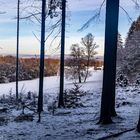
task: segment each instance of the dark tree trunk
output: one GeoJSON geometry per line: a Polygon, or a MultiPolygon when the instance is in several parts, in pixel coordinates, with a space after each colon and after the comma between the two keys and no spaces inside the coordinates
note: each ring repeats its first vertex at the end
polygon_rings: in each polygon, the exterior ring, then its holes
{"type": "MultiPolygon", "coordinates": [[[[117,116],[117,114],[115,109],[115,90],[117,90],[115,89],[115,84],[117,83],[115,81],[113,86],[113,89],[112,89],[112,99],[111,99],[111,103],[113,103],[111,104],[111,117],[114,117],[117,116]]],[[[116,76],[115,76],[116,77],[116,76]]],[[[116,78],[115,79],[116,79],[116,78]]]]}
{"type": "Polygon", "coordinates": [[[43,85],[44,69],[44,63],[45,47],[45,26],[46,10],[46,0],[42,0],[42,13],[41,28],[41,42],[40,57],[40,66],[39,81],[39,88],[38,103],[38,107],[39,119],[39,123],[40,121],[40,115],[43,110],[43,85]]]}
{"type": "Polygon", "coordinates": [[[116,61],[117,45],[118,27],[119,6],[119,0],[107,0],[106,7],[106,18],[105,37],[105,46],[104,63],[103,82],[103,89],[102,93],[101,106],[100,123],[107,124],[112,123],[112,121],[111,116],[112,116],[116,115],[115,108],[115,88],[116,70],[116,61]]]}
{"type": "Polygon", "coordinates": [[[20,0],[18,0],[17,7],[17,43],[16,56],[16,100],[18,103],[18,97],[19,99],[18,94],[18,84],[19,70],[19,14],[20,4],[20,0]]]}
{"type": "Polygon", "coordinates": [[[64,61],[65,47],[65,24],[66,10],[66,0],[62,0],[62,22],[61,27],[62,25],[61,30],[61,53],[60,68],[60,87],[59,98],[58,107],[64,107],[63,91],[64,89],[64,61]]]}

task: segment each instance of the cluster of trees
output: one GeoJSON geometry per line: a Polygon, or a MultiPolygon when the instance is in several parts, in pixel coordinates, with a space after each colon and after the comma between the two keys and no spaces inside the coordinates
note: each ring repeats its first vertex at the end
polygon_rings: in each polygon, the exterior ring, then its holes
{"type": "Polygon", "coordinates": [[[66,70],[66,77],[77,80],[77,78],[79,83],[83,82],[81,81],[86,82],[88,76],[90,76],[89,67],[90,67],[92,62],[94,59],[94,57],[97,53],[96,49],[99,47],[94,40],[94,36],[90,33],[85,36],[85,37],[81,39],[81,42],[82,46],[81,46],[78,44],[72,44],[71,49],[71,55],[70,60],[69,58],[66,62],[67,67],[68,66],[66,70]]]}
{"type": "Polygon", "coordinates": [[[127,35],[127,37],[124,44],[123,45],[122,39],[120,33],[118,36],[118,49],[117,62],[117,66],[118,74],[123,74],[127,76],[130,82],[134,82],[138,79],[140,78],[139,72],[140,66],[140,38],[139,40],[140,34],[140,15],[135,22],[132,23],[127,35]]]}
{"type": "MultiPolygon", "coordinates": [[[[19,81],[24,80],[29,80],[40,77],[39,76],[39,58],[19,58],[19,74],[18,79],[19,81]]],[[[16,57],[12,56],[0,56],[0,83],[4,83],[17,81],[16,80],[16,67],[15,63],[16,61],[16,57]]],[[[44,76],[52,76],[57,75],[59,64],[59,60],[57,59],[46,58],[44,61],[44,68],[45,66],[44,72],[44,76]]]]}
{"type": "MultiPolygon", "coordinates": [[[[129,82],[134,83],[138,85],[140,84],[140,71],[139,73],[140,67],[140,16],[139,16],[136,21],[133,21],[130,28],[129,29],[126,40],[125,41],[124,46],[122,40],[120,33],[118,36],[118,42],[117,47],[118,45],[117,58],[117,72],[119,76],[119,79],[122,79],[120,84],[124,86],[126,86],[128,83],[128,79],[129,81],[129,82]]],[[[137,126],[137,131],[140,132],[140,117],[139,115],[139,120],[137,126]]],[[[139,6],[138,2],[137,5],[139,6]]]]}

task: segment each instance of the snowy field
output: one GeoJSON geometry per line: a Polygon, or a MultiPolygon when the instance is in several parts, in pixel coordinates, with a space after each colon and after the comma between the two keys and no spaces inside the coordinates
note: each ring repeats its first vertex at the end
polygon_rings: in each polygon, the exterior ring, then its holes
{"type": "MultiPolygon", "coordinates": [[[[0,126],[0,140],[66,140],[64,139],[71,140],[99,140],[103,139],[118,140],[140,140],[140,135],[135,130],[139,115],[140,94],[139,87],[134,87],[130,86],[126,88],[116,88],[116,109],[118,116],[113,119],[114,123],[110,125],[105,125],[105,126],[97,124],[99,119],[100,105],[101,94],[102,88],[102,71],[97,71],[93,72],[92,76],[88,79],[86,83],[82,84],[81,89],[88,92],[85,96],[81,97],[81,101],[84,106],[82,107],[66,109],[57,109],[53,115],[48,111],[47,107],[49,100],[51,101],[57,94],[59,90],[59,77],[55,76],[56,77],[46,77],[44,80],[44,93],[47,100],[44,105],[44,111],[42,114],[42,119],[41,123],[37,123],[37,114],[34,114],[34,120],[31,122],[21,122],[17,123],[12,119],[21,113],[21,111],[14,109],[9,111],[8,114],[2,113],[0,117],[3,115],[9,119],[8,123],[0,126]],[[115,136],[117,137],[109,137],[120,132],[122,132],[125,132],[121,134],[115,136]],[[125,133],[126,130],[132,130],[125,133]]],[[[26,92],[30,91],[34,92],[38,92],[38,79],[34,80],[28,81],[23,81],[19,82],[20,89],[22,89],[23,85],[26,92]]],[[[0,84],[0,95],[8,94],[11,89],[14,94],[15,90],[15,83],[11,83],[7,84],[0,84]]],[[[65,80],[65,89],[73,87],[72,81],[65,80]]]]}
{"type": "MultiPolygon", "coordinates": [[[[44,80],[44,94],[46,94],[52,92],[52,93],[55,92],[59,92],[59,76],[54,76],[50,77],[45,77],[44,80]]],[[[23,88],[25,92],[31,91],[32,92],[38,92],[39,84],[39,80],[37,79],[34,80],[22,81],[19,82],[19,93],[23,88]]],[[[98,85],[93,87],[97,88],[95,87],[101,87],[102,75],[102,71],[96,71],[95,73],[94,71],[92,75],[89,79],[88,77],[87,83],[90,83],[87,85],[91,85],[91,87],[87,87],[89,88],[87,89],[92,88],[92,85],[98,85]]],[[[14,94],[15,92],[16,83],[15,82],[11,82],[13,83],[0,84],[0,95],[6,94],[10,94],[9,93],[11,89],[14,94]]],[[[72,81],[65,79],[65,89],[71,85],[72,85],[73,81],[72,81]]]]}

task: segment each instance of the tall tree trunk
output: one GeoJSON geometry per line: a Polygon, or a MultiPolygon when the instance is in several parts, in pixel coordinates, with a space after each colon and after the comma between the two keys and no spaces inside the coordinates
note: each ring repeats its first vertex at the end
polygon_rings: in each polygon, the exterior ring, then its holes
{"type": "Polygon", "coordinates": [[[18,82],[19,78],[18,80],[19,74],[19,14],[20,4],[20,0],[18,0],[17,5],[17,43],[16,56],[16,100],[18,103],[18,97],[19,99],[18,94],[18,82]]]}
{"type": "Polygon", "coordinates": [[[60,68],[60,87],[59,98],[58,107],[64,107],[64,103],[63,94],[64,90],[63,92],[64,88],[64,60],[65,46],[65,24],[66,10],[66,0],[62,0],[62,22],[61,27],[62,25],[61,30],[61,53],[60,68]]]}
{"type": "Polygon", "coordinates": [[[116,115],[115,108],[115,88],[116,70],[116,61],[117,45],[118,27],[119,6],[119,0],[107,0],[106,5],[106,19],[105,38],[105,46],[104,63],[103,82],[103,87],[101,103],[101,107],[100,122],[104,124],[107,124],[112,122],[111,116],[115,113],[116,115]]]}
{"type": "Polygon", "coordinates": [[[41,27],[41,41],[40,56],[40,66],[39,81],[39,89],[38,102],[38,106],[39,120],[38,120],[40,123],[40,115],[43,110],[43,82],[44,78],[43,80],[44,74],[44,64],[45,48],[45,26],[46,10],[46,0],[42,0],[42,12],[41,27]]]}

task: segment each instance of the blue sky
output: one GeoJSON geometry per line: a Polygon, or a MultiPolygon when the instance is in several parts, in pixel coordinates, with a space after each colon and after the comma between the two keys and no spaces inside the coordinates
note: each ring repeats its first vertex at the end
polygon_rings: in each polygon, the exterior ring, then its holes
{"type": "MultiPolygon", "coordinates": [[[[69,53],[69,49],[72,43],[80,43],[82,37],[84,37],[87,33],[91,33],[95,36],[95,40],[98,45],[100,46],[98,50],[99,54],[99,55],[103,55],[104,47],[104,31],[105,23],[104,25],[105,19],[105,6],[102,10],[100,21],[96,22],[92,22],[88,28],[84,30],[79,32],[78,29],[81,28],[84,23],[95,13],[95,9],[97,9],[102,1],[103,0],[72,0],[68,0],[67,12],[68,18],[67,17],[66,36],[66,52],[64,53],[69,53]]],[[[2,49],[0,50],[0,54],[14,54],[16,51],[16,21],[14,18],[16,15],[16,0],[5,0],[4,2],[0,0],[1,11],[6,11],[6,14],[4,14],[0,15],[0,46],[2,49]]],[[[23,54],[39,54],[39,51],[40,45],[37,39],[34,37],[32,32],[39,34],[38,30],[40,29],[35,25],[27,21],[21,21],[20,24],[20,53],[23,54]]],[[[123,39],[125,39],[128,30],[130,26],[130,24],[128,21],[126,14],[120,8],[119,25],[119,31],[122,35],[123,39]]],[[[127,11],[134,21],[138,16],[140,12],[140,11],[136,10],[133,3],[129,0],[121,0],[120,3],[127,11]]],[[[53,49],[57,46],[55,45],[58,44],[58,39],[52,48],[49,46],[51,38],[47,43],[46,46],[46,53],[51,54],[53,49]]]]}

